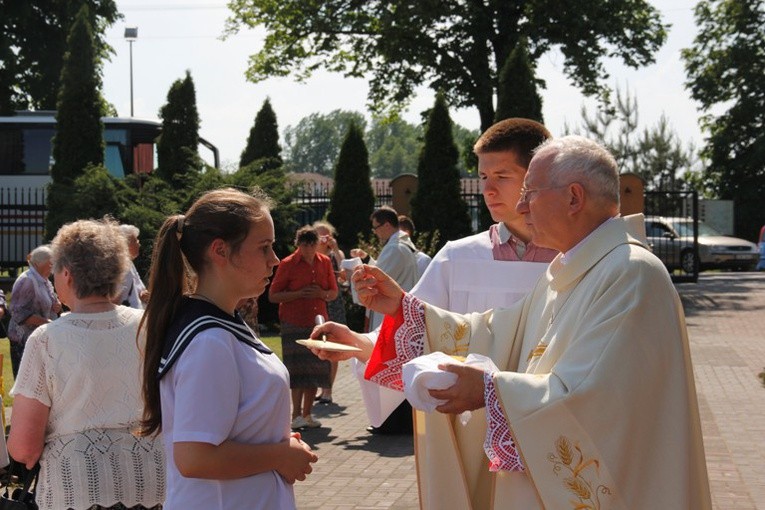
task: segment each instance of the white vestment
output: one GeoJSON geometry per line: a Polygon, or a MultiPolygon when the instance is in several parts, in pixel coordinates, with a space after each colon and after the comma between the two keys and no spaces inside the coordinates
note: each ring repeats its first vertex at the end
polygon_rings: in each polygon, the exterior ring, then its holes
{"type": "Polygon", "coordinates": [[[451,416],[416,424],[417,466],[421,480],[421,504],[423,508],[506,509],[711,509],[711,505],[693,375],[682,306],[665,268],[630,232],[629,222],[643,219],[639,216],[608,221],[585,240],[563,264],[559,254],[529,296],[508,309],[463,316],[426,306],[427,352],[469,352],[487,355],[502,369],[493,378],[503,411],[527,471],[490,473],[482,449],[487,427],[483,410],[476,412],[466,428],[451,416]]]}
{"type": "Polygon", "coordinates": [[[457,313],[480,312],[495,308],[508,307],[527,294],[547,267],[548,262],[502,261],[494,260],[490,235],[487,231],[464,238],[449,242],[438,252],[420,280],[410,293],[431,305],[457,313]]]}

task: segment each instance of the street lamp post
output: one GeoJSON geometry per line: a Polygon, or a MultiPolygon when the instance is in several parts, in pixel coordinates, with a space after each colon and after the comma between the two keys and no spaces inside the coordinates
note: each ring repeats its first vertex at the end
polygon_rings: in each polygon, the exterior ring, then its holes
{"type": "Polygon", "coordinates": [[[137,27],[125,27],[124,38],[128,41],[130,50],[130,116],[133,117],[134,115],[133,90],[133,57],[132,46],[133,42],[137,39],[138,29],[137,27]]]}

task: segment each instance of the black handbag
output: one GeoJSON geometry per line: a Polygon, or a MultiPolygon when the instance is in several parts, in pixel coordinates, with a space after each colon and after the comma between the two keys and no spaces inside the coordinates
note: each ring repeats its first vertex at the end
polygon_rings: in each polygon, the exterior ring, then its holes
{"type": "Polygon", "coordinates": [[[35,494],[35,487],[40,468],[39,462],[28,472],[24,482],[23,488],[17,488],[9,493],[10,482],[15,462],[11,460],[8,473],[8,483],[6,484],[4,493],[0,497],[0,510],[38,510],[38,505],[34,502],[35,494]]]}

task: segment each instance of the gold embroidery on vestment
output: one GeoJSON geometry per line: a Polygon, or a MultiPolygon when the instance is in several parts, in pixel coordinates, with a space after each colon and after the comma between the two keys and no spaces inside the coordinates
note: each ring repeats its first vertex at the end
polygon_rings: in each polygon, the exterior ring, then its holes
{"type": "Polygon", "coordinates": [[[555,442],[556,452],[548,454],[548,460],[554,464],[553,471],[557,476],[562,472],[569,475],[563,481],[566,489],[578,499],[570,500],[571,508],[575,510],[597,510],[601,508],[600,496],[612,495],[611,489],[603,484],[596,484],[599,473],[599,461],[594,458],[586,458],[577,442],[572,446],[569,439],[561,435],[555,442]],[[595,475],[595,481],[583,474],[590,467],[594,467],[595,475]]]}
{"type": "Polygon", "coordinates": [[[527,362],[531,360],[532,358],[537,357],[541,357],[544,353],[546,351],[547,345],[542,343],[541,343],[535,347],[529,354],[527,358],[527,362]]]}
{"type": "Polygon", "coordinates": [[[450,323],[444,323],[444,329],[440,337],[444,352],[451,355],[459,355],[463,356],[467,354],[469,346],[469,336],[467,335],[469,326],[464,322],[460,322],[454,328],[454,332],[450,323]]]}

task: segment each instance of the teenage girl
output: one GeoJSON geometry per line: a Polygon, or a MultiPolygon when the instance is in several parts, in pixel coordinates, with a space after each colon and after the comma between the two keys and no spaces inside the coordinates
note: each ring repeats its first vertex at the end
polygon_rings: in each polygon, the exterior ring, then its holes
{"type": "Polygon", "coordinates": [[[156,238],[150,273],[151,294],[142,323],[147,335],[143,387],[145,405],[142,434],[162,433],[167,457],[167,497],[164,510],[196,508],[238,510],[243,508],[272,509],[295,509],[293,482],[305,479],[317,457],[297,433],[290,433],[290,401],[289,376],[283,364],[257,337],[234,310],[240,299],[261,295],[279,261],[273,250],[274,230],[267,197],[261,193],[248,194],[232,189],[221,189],[206,193],[183,215],[171,216],[164,222],[156,238]]]}

